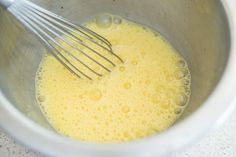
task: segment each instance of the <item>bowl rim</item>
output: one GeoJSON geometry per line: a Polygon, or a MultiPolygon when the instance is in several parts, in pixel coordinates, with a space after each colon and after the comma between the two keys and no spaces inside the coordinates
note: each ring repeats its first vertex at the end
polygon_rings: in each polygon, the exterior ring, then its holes
{"type": "Polygon", "coordinates": [[[199,108],[199,109],[192,114],[188,118],[183,120],[169,129],[162,133],[127,143],[117,144],[93,144],[85,142],[81,142],[64,137],[42,127],[28,118],[19,111],[7,100],[2,91],[0,91],[0,124],[2,128],[19,142],[43,154],[47,155],[60,157],[61,156],[69,156],[71,157],[80,155],[85,157],[90,156],[111,156],[115,157],[121,156],[134,156],[138,157],[151,156],[155,155],[160,156],[171,154],[177,152],[206,134],[210,130],[215,128],[224,122],[224,121],[233,110],[235,106],[236,98],[234,94],[234,87],[236,87],[236,45],[233,43],[236,43],[236,2],[229,0],[223,0],[222,4],[228,20],[230,31],[230,39],[231,41],[229,58],[224,72],[221,79],[214,90],[206,101],[199,108]]]}

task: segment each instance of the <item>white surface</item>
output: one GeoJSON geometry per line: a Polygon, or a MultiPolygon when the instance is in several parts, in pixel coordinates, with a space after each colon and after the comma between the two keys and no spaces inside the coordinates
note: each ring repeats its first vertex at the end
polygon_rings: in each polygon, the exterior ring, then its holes
{"type": "MultiPolygon", "coordinates": [[[[221,127],[216,130],[212,132],[206,137],[190,148],[179,154],[172,156],[175,157],[236,157],[236,109],[231,116],[229,118],[221,127]]],[[[15,141],[7,136],[6,134],[1,131],[0,132],[0,157],[47,157],[35,153],[20,145],[15,143],[15,141]]]]}

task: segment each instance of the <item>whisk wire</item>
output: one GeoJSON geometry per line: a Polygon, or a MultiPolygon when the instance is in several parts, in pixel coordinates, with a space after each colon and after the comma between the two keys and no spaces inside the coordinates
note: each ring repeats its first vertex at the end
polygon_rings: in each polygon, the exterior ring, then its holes
{"type": "MultiPolygon", "coordinates": [[[[28,29],[30,30],[42,40],[39,40],[48,46],[48,47],[56,51],[58,51],[48,43],[46,39],[42,36],[29,24],[23,20],[24,19],[22,16],[22,18],[20,21],[27,26],[28,29]]],[[[80,78],[81,78],[81,76],[73,71],[70,66],[69,66],[58,57],[54,52],[53,50],[51,53],[61,64],[67,68],[68,68],[68,70],[76,75],[80,78]]],[[[65,57],[65,61],[67,61],[66,59],[65,57]]],[[[74,66],[72,65],[71,65],[72,67],[74,66]]]]}
{"type": "MultiPolygon", "coordinates": [[[[53,38],[46,33],[39,27],[32,22],[31,19],[30,19],[22,14],[23,15],[18,15],[22,18],[21,21],[23,23],[33,32],[41,39],[44,43],[45,44],[54,51],[51,51],[51,52],[56,59],[58,59],[65,67],[69,68],[70,71],[75,74],[80,78],[82,77],[76,72],[78,72],[90,80],[92,80],[92,78],[88,76],[88,75],[80,70],[74,65],[63,55],[61,53],[58,49],[51,45],[45,37],[47,37],[50,41],[54,43],[58,46],[60,46],[60,44],[53,38]],[[55,53],[54,52],[55,50],[58,54],[57,56],[55,53]],[[59,58],[58,55],[61,56],[59,58]],[[67,65],[68,63],[70,65],[67,65]],[[63,61],[64,59],[64,63],[63,61]],[[65,64],[66,62],[67,64],[65,64]],[[41,33],[43,34],[40,34],[41,33]]],[[[19,13],[21,12],[15,11],[19,13]]],[[[61,46],[60,48],[62,48],[61,46]]],[[[85,66],[87,66],[86,64],[85,66]]]]}
{"type": "MultiPolygon", "coordinates": [[[[47,24],[47,25],[52,27],[62,33],[65,33],[68,37],[69,35],[67,33],[62,31],[48,22],[43,19],[43,18],[37,16],[35,17],[36,19],[32,19],[37,23],[39,23],[39,21],[35,20],[37,19],[39,20],[44,23],[42,24],[41,24],[43,28],[48,30],[51,33],[57,37],[57,40],[59,37],[60,41],[62,41],[70,46],[74,49],[80,52],[93,61],[97,64],[99,65],[109,72],[111,71],[100,63],[98,62],[93,58],[81,50],[79,49],[74,45],[66,40],[59,34],[54,31],[45,25],[43,24],[47,24]]],[[[56,45],[62,49],[64,49],[67,54],[74,58],[74,59],[78,61],[82,64],[87,68],[97,75],[100,76],[102,76],[102,74],[100,74],[88,66],[74,55],[68,51],[66,51],[66,48],[64,48],[59,44],[54,42],[56,45]]],[[[23,15],[24,14],[28,15],[27,14],[27,11],[24,11],[23,15]]],[[[72,37],[71,35],[70,37],[72,37]]]]}
{"type": "Polygon", "coordinates": [[[86,77],[87,78],[91,80],[92,78],[87,75],[80,70],[75,66],[72,64],[71,63],[67,58],[62,55],[60,51],[48,43],[48,41],[39,33],[37,32],[43,32],[43,36],[44,35],[49,38],[49,39],[55,43],[57,43],[57,45],[61,45],[58,43],[52,38],[47,34],[42,31],[42,29],[37,26],[33,23],[32,24],[31,20],[24,16],[20,15],[22,18],[23,19],[25,20],[24,23],[28,23],[27,26],[34,32],[35,32],[36,36],[37,34],[47,46],[54,50],[55,51],[52,51],[52,54],[64,65],[69,68],[70,71],[74,73],[81,78],[81,76],[77,73],[74,71],[75,70],[77,71],[86,77]],[[56,51],[58,53],[60,57],[54,53],[53,52],[56,51]],[[65,62],[64,62],[61,60],[62,58],[65,61],[65,62]],[[66,62],[67,63],[70,65],[65,64],[65,63],[66,62]],[[71,69],[75,69],[73,70],[71,69]],[[34,29],[35,28],[37,29],[34,29]]]}
{"type": "MultiPolygon", "coordinates": [[[[96,54],[100,57],[104,59],[108,62],[113,66],[115,66],[115,64],[107,58],[101,54],[94,50],[89,47],[82,42],[78,37],[70,32],[74,30],[66,31],[62,28],[60,29],[52,24],[46,21],[45,19],[49,17],[44,17],[46,18],[39,16],[34,16],[38,19],[44,23],[52,27],[56,30],[68,37],[69,37],[75,40],[88,49],[96,54]]],[[[80,52],[96,63],[109,72],[111,71],[100,63],[96,61],[91,57],[81,50],[80,50],[74,46],[72,47],[76,49],[76,50],[80,52]]],[[[63,38],[59,35],[56,37],[60,37],[61,39],[63,38]]],[[[63,27],[62,24],[58,23],[59,25],[63,27]]],[[[48,20],[52,20],[54,19],[50,19],[48,20]]],[[[37,13],[40,14],[41,16],[41,13],[37,13]]],[[[66,43],[69,44],[69,42],[66,43]]],[[[72,44],[69,45],[72,46],[72,44]]]]}
{"type": "MultiPolygon", "coordinates": [[[[56,24],[61,24],[63,23],[67,25],[73,28],[74,29],[72,29],[68,27],[66,28],[68,29],[74,33],[82,33],[84,38],[86,36],[90,38],[85,38],[88,40],[89,40],[94,43],[97,44],[108,51],[113,52],[111,47],[111,43],[108,40],[94,32],[89,29],[86,28],[80,25],[76,25],[70,22],[66,19],[63,17],[48,11],[30,2],[28,2],[31,7],[27,7],[26,5],[27,8],[33,10],[31,11],[36,11],[36,10],[48,16],[61,22],[63,22],[61,23],[60,23],[56,21],[53,21],[58,23],[56,24]],[[98,42],[94,41],[92,36],[85,32],[88,32],[94,35],[93,36],[97,38],[97,40],[103,40],[101,41],[107,45],[107,47],[105,47],[98,42]],[[78,29],[78,27],[80,28],[82,29],[78,29]],[[34,9],[31,8],[34,7],[34,9]],[[86,31],[81,31],[84,30],[86,31]]],[[[45,16],[44,16],[45,18],[47,17],[45,16]]]]}
{"type": "MultiPolygon", "coordinates": [[[[73,28],[74,29],[71,29],[69,28],[71,32],[76,33],[80,32],[81,33],[91,38],[87,38],[86,39],[91,41],[92,42],[100,46],[110,52],[118,59],[119,59],[119,61],[123,63],[123,60],[117,55],[113,52],[111,46],[112,46],[110,42],[105,38],[93,31],[83,26],[79,25],[75,25],[64,18],[60,16],[48,11],[44,9],[39,7],[36,5],[32,3],[29,4],[33,6],[34,6],[39,10],[37,11],[42,11],[42,13],[47,15],[60,21],[66,24],[67,24],[73,28]],[[94,36],[99,40],[103,40],[101,41],[107,45],[109,49],[108,49],[102,45],[100,43],[93,40],[89,40],[91,39],[92,39],[91,36],[88,35],[88,33],[86,33],[78,29],[78,27],[86,31],[87,32],[88,32],[94,36]]],[[[56,21],[53,21],[58,23],[56,24],[61,24],[56,21]]]]}
{"type": "Polygon", "coordinates": [[[69,70],[74,73],[80,78],[83,76],[91,80],[92,78],[91,76],[82,70],[75,66],[78,64],[72,64],[75,60],[87,69],[94,74],[98,76],[102,76],[101,71],[99,72],[94,69],[86,62],[82,60],[69,50],[68,46],[69,47],[73,48],[73,52],[77,52],[83,55],[88,59],[99,66],[107,72],[111,72],[110,67],[116,65],[113,61],[103,54],[98,51],[102,49],[112,56],[113,56],[121,62],[124,62],[119,56],[114,53],[111,47],[111,43],[106,39],[98,34],[87,28],[79,25],[75,25],[64,18],[48,11],[26,0],[19,0],[13,3],[8,9],[15,17],[39,38],[48,48],[53,51],[50,51],[57,60],[61,63],[69,70]],[[108,63],[109,65],[100,62],[92,56],[92,52],[93,53],[108,63]],[[93,47],[87,45],[89,41],[91,43],[88,45],[94,44],[93,47]],[[75,46],[75,43],[79,43],[80,47],[75,46]],[[84,50],[91,51],[89,53],[84,50]],[[66,57],[65,54],[69,55],[66,57]],[[70,59],[66,58],[69,56],[70,59]],[[93,48],[96,46],[96,49],[93,48]],[[83,49],[81,47],[85,47],[83,49]]]}

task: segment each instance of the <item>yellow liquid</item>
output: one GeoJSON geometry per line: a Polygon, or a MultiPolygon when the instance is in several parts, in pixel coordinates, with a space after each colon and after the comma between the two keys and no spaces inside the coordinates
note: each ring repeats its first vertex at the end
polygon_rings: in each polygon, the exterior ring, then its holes
{"type": "Polygon", "coordinates": [[[92,20],[85,25],[108,39],[113,45],[112,47],[115,53],[119,55],[124,60],[124,64],[120,64],[102,78],[91,81],[84,79],[78,79],[75,75],[71,73],[52,56],[46,53],[42,60],[37,74],[36,83],[37,99],[43,112],[53,127],[60,133],[69,137],[84,141],[104,143],[111,142],[118,142],[134,140],[149,136],[164,130],[171,126],[182,113],[188,101],[190,94],[190,74],[185,60],[158,34],[140,25],[130,22],[119,17],[109,15],[110,20],[115,21],[110,23],[99,23],[99,21],[92,20]]]}

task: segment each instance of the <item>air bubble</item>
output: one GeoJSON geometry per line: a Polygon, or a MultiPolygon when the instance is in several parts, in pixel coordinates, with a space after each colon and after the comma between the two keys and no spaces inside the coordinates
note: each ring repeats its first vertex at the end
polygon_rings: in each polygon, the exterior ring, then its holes
{"type": "Polygon", "coordinates": [[[147,91],[143,91],[142,95],[143,94],[145,96],[149,95],[148,94],[147,91]]]}
{"type": "Polygon", "coordinates": [[[97,89],[95,90],[90,91],[89,96],[91,100],[97,101],[101,99],[102,95],[101,91],[97,89]]]}
{"type": "Polygon", "coordinates": [[[166,110],[167,109],[169,108],[169,104],[165,103],[164,103],[160,105],[161,108],[166,110]]]}
{"type": "Polygon", "coordinates": [[[46,100],[45,96],[40,96],[42,95],[38,96],[38,101],[40,102],[44,102],[46,100]]]}
{"type": "Polygon", "coordinates": [[[107,14],[102,14],[104,15],[99,15],[96,19],[96,23],[99,27],[103,28],[107,28],[111,26],[112,22],[112,20],[111,16],[107,14]]]}
{"type": "Polygon", "coordinates": [[[145,80],[145,84],[148,85],[152,82],[149,80],[145,80]]]}
{"type": "Polygon", "coordinates": [[[183,82],[183,84],[187,86],[188,85],[190,84],[190,80],[188,79],[184,79],[183,82]]]}
{"type": "Polygon", "coordinates": [[[125,83],[124,83],[123,87],[126,89],[130,89],[131,87],[131,83],[127,82],[125,83]]]}
{"type": "Polygon", "coordinates": [[[38,80],[42,80],[42,77],[40,76],[37,77],[38,80]]]}
{"type": "Polygon", "coordinates": [[[184,89],[186,91],[184,91],[186,95],[190,95],[190,89],[187,85],[184,89]]]}
{"type": "Polygon", "coordinates": [[[154,35],[156,37],[160,36],[159,35],[159,34],[155,32],[154,35]]]}
{"type": "Polygon", "coordinates": [[[130,135],[128,131],[124,131],[126,132],[123,132],[123,136],[126,140],[127,139],[131,136],[130,135]]]}
{"type": "Polygon", "coordinates": [[[152,97],[152,101],[155,105],[156,104],[160,103],[160,99],[158,95],[153,95],[152,97]]]}
{"type": "Polygon", "coordinates": [[[69,108],[66,106],[64,106],[64,110],[67,110],[69,108]]]}
{"type": "Polygon", "coordinates": [[[175,78],[178,79],[182,79],[185,75],[186,74],[182,71],[176,71],[175,74],[175,78]]]}
{"type": "Polygon", "coordinates": [[[96,115],[92,117],[95,118],[93,119],[98,120],[98,117],[96,115]]]}
{"type": "Polygon", "coordinates": [[[113,46],[118,44],[118,41],[116,40],[110,40],[110,42],[112,45],[113,46]]]}
{"type": "Polygon", "coordinates": [[[146,125],[148,123],[144,120],[140,123],[142,123],[142,125],[146,125]]]}
{"type": "Polygon", "coordinates": [[[122,23],[122,19],[119,17],[115,16],[113,20],[114,23],[118,25],[122,23]]]}
{"type": "Polygon", "coordinates": [[[140,52],[142,56],[146,55],[146,52],[144,51],[142,51],[140,52]]]}
{"type": "Polygon", "coordinates": [[[131,60],[131,64],[136,65],[138,64],[138,61],[137,60],[133,60],[132,62],[131,60]]]}
{"type": "Polygon", "coordinates": [[[179,68],[184,68],[186,66],[186,62],[183,60],[181,59],[177,61],[177,66],[181,67],[179,68]]]}
{"type": "Polygon", "coordinates": [[[177,99],[177,105],[181,106],[185,106],[188,100],[188,97],[185,95],[181,95],[183,96],[179,96],[177,99]]]}
{"type": "Polygon", "coordinates": [[[174,109],[174,111],[175,114],[179,114],[183,111],[182,110],[181,108],[178,108],[174,109]]]}
{"type": "Polygon", "coordinates": [[[119,71],[123,72],[124,70],[125,72],[125,67],[124,66],[120,66],[119,69],[119,71]]]}
{"type": "Polygon", "coordinates": [[[129,106],[125,106],[127,105],[123,106],[122,107],[121,109],[123,113],[128,113],[130,110],[129,106]]]}

